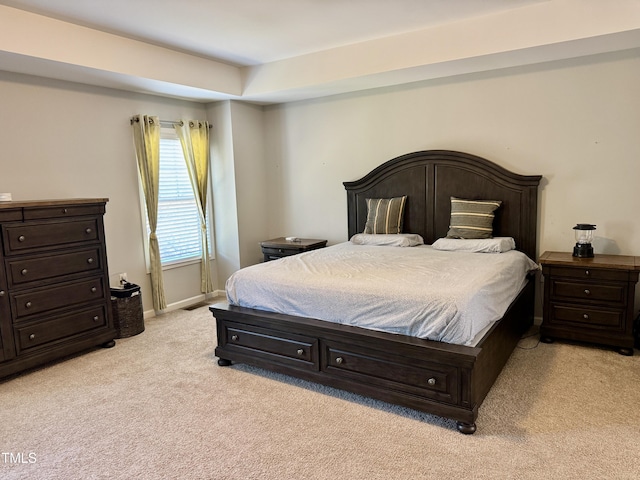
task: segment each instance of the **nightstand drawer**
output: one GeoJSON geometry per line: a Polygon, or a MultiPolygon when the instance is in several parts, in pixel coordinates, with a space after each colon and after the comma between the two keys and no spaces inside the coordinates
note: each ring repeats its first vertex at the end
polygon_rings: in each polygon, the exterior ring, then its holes
{"type": "Polygon", "coordinates": [[[622,270],[611,270],[585,267],[581,268],[571,267],[554,267],[548,267],[547,272],[546,273],[554,277],[561,277],[570,278],[578,280],[595,280],[618,281],[625,281],[629,280],[629,272],[622,270]]]}
{"type": "Polygon", "coordinates": [[[300,253],[305,250],[294,248],[276,248],[262,247],[262,251],[264,255],[268,255],[277,257],[288,256],[300,253]]]}
{"type": "Polygon", "coordinates": [[[569,298],[574,301],[593,301],[613,303],[623,305],[626,303],[627,284],[609,284],[581,282],[574,282],[562,280],[551,279],[551,299],[562,298],[569,298]]]}
{"type": "Polygon", "coordinates": [[[594,309],[586,307],[555,304],[551,304],[551,317],[548,321],[552,324],[566,323],[595,328],[601,327],[609,329],[623,329],[625,319],[624,310],[616,310],[594,309]]]}

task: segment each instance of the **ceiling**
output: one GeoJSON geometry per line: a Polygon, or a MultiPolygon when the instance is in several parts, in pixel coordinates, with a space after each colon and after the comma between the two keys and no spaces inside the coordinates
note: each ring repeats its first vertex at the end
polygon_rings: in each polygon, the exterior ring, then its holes
{"type": "Polygon", "coordinates": [[[101,1],[73,0],[5,0],[2,4],[93,28],[239,65],[255,65],[275,61],[363,41],[402,33],[540,2],[545,0],[290,0],[115,0],[101,1]]]}
{"type": "Polygon", "coordinates": [[[602,16],[602,0],[183,0],[178,1],[148,0],[0,0],[0,33],[3,18],[14,31],[0,36],[0,69],[112,87],[204,101],[230,97],[265,103],[294,100],[493,68],[530,63],[640,46],[640,1],[619,0],[602,16]],[[159,65],[167,63],[210,74],[218,81],[185,81],[159,65]],[[143,58],[163,54],[166,61],[156,60],[151,73],[138,66],[122,64],[128,53],[143,58]],[[97,46],[116,58],[93,58],[72,40],[97,46]]]}

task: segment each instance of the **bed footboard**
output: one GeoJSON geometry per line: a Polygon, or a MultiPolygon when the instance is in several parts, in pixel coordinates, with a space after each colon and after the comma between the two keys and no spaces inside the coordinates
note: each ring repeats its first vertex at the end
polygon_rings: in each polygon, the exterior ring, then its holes
{"type": "Polygon", "coordinates": [[[478,347],[459,346],[315,320],[233,306],[223,303],[209,307],[216,321],[218,344],[215,351],[220,366],[229,365],[233,362],[244,363],[396,404],[455,420],[460,431],[467,434],[475,432],[478,409],[528,323],[530,299],[529,289],[525,289],[508,313],[487,335],[478,347]]]}

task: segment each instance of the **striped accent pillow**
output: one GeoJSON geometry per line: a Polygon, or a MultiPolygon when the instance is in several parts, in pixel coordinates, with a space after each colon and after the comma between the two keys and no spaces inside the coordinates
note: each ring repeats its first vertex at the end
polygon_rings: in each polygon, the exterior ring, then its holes
{"type": "Polygon", "coordinates": [[[486,238],[492,238],[493,234],[493,222],[495,210],[499,208],[502,202],[498,200],[467,200],[454,197],[451,197],[451,215],[449,229],[447,234],[447,238],[479,239],[486,238]]]}
{"type": "Polygon", "coordinates": [[[366,202],[368,211],[367,215],[367,219],[363,233],[370,234],[398,234],[402,232],[404,212],[407,196],[398,197],[383,199],[366,198],[366,202]]]}

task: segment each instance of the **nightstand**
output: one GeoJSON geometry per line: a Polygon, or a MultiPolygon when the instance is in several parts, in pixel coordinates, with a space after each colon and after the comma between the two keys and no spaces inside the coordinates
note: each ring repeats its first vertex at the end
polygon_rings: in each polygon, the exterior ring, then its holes
{"type": "Polygon", "coordinates": [[[327,243],[327,240],[315,239],[298,239],[295,241],[289,241],[283,237],[265,241],[260,243],[265,263],[266,261],[275,260],[287,256],[293,255],[325,247],[327,243]]]}
{"type": "Polygon", "coordinates": [[[633,333],[633,323],[635,288],[640,272],[640,257],[616,255],[603,255],[597,254],[592,258],[574,258],[570,252],[545,252],[540,258],[544,280],[543,322],[540,329],[541,340],[546,343],[551,343],[555,338],[589,342],[616,347],[619,353],[626,355],[633,355],[634,338],[633,333]]]}

